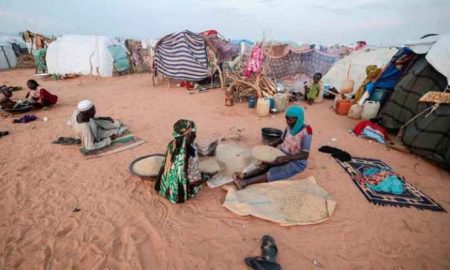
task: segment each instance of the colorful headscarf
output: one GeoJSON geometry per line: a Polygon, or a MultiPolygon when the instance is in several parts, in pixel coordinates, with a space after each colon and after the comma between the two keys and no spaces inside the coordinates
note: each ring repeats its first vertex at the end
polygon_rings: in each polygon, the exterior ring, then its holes
{"type": "Polygon", "coordinates": [[[297,119],[295,124],[293,128],[290,129],[290,133],[294,136],[299,133],[304,125],[304,110],[302,107],[298,106],[292,106],[288,108],[285,114],[286,117],[296,117],[297,119]]]}
{"type": "Polygon", "coordinates": [[[195,123],[193,121],[181,119],[177,121],[174,126],[172,135],[176,139],[169,143],[164,161],[162,170],[155,186],[155,189],[163,196],[173,203],[181,203],[186,201],[190,197],[194,196],[199,189],[189,187],[189,182],[187,174],[187,165],[188,159],[187,152],[187,140],[191,133],[196,131],[195,123]]]}

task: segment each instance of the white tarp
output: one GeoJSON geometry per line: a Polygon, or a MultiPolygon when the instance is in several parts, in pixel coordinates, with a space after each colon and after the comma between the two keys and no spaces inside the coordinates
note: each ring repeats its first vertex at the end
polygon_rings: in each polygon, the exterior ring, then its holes
{"type": "Polygon", "coordinates": [[[433,45],[426,56],[426,60],[439,72],[446,77],[449,85],[450,85],[450,34],[446,34],[441,36],[440,36],[439,40],[433,45]]]}
{"type": "Polygon", "coordinates": [[[0,43],[0,70],[14,68],[17,66],[17,58],[12,48],[11,44],[5,43],[0,43]]]}
{"type": "Polygon", "coordinates": [[[405,47],[407,47],[411,49],[414,53],[419,54],[425,54],[433,47],[436,42],[436,41],[440,39],[440,36],[436,35],[437,36],[431,36],[421,39],[413,41],[409,41],[405,43],[405,47]]]}
{"type": "Polygon", "coordinates": [[[61,37],[60,37],[49,45],[47,50],[46,59],[48,69],[48,73],[67,74],[72,73],[84,75],[98,75],[104,77],[109,77],[113,75],[113,58],[108,50],[108,46],[115,45],[122,45],[118,41],[112,38],[101,36],[90,36],[66,35],[61,37]]]}
{"type": "Polygon", "coordinates": [[[395,48],[382,48],[378,49],[364,49],[353,52],[352,54],[336,62],[326,74],[323,78],[324,83],[328,84],[338,89],[340,89],[342,82],[347,79],[347,74],[351,62],[350,79],[355,80],[354,90],[356,91],[366,77],[366,67],[369,65],[376,65],[380,68],[387,64],[398,50],[395,48]]]}

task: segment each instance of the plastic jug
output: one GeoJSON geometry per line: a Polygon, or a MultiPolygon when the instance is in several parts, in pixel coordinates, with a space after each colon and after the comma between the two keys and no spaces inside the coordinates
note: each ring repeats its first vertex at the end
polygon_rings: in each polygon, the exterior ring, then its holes
{"type": "Polygon", "coordinates": [[[259,98],[257,102],[256,111],[257,115],[261,117],[268,117],[270,113],[270,100],[266,98],[259,98]]]}
{"type": "Polygon", "coordinates": [[[350,109],[347,116],[350,118],[355,119],[360,119],[363,111],[363,107],[358,104],[353,104],[350,108],[350,109]]]}
{"type": "Polygon", "coordinates": [[[274,95],[275,107],[275,109],[279,112],[284,112],[286,108],[287,100],[287,95],[283,93],[278,93],[274,95]]]}
{"type": "Polygon", "coordinates": [[[380,103],[375,101],[366,101],[363,106],[363,111],[361,117],[361,119],[367,120],[375,118],[377,116],[380,109],[380,103]]]}

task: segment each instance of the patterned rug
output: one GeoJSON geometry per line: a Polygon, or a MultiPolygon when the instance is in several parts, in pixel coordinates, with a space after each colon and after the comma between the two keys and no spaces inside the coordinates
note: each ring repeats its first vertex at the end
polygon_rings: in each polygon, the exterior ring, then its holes
{"type": "Polygon", "coordinates": [[[397,195],[377,192],[373,191],[367,187],[360,184],[356,179],[359,176],[368,168],[374,167],[390,170],[393,169],[382,161],[374,159],[360,158],[353,157],[351,161],[347,162],[342,162],[336,159],[336,160],[346,171],[350,176],[355,184],[364,195],[368,201],[378,205],[386,206],[387,205],[399,207],[414,207],[423,210],[429,210],[442,212],[446,212],[446,210],[432,199],[428,196],[409,183],[403,178],[405,185],[405,193],[401,195],[397,195]]]}

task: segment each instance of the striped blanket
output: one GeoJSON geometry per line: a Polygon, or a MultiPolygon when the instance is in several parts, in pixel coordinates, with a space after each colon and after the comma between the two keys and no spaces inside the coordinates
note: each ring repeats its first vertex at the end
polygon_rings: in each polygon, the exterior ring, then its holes
{"type": "Polygon", "coordinates": [[[207,77],[208,73],[208,60],[205,40],[202,36],[189,31],[184,31],[184,32],[169,34],[161,39],[156,46],[156,55],[155,60],[157,73],[158,72],[172,79],[194,81],[199,81],[207,77]]]}

